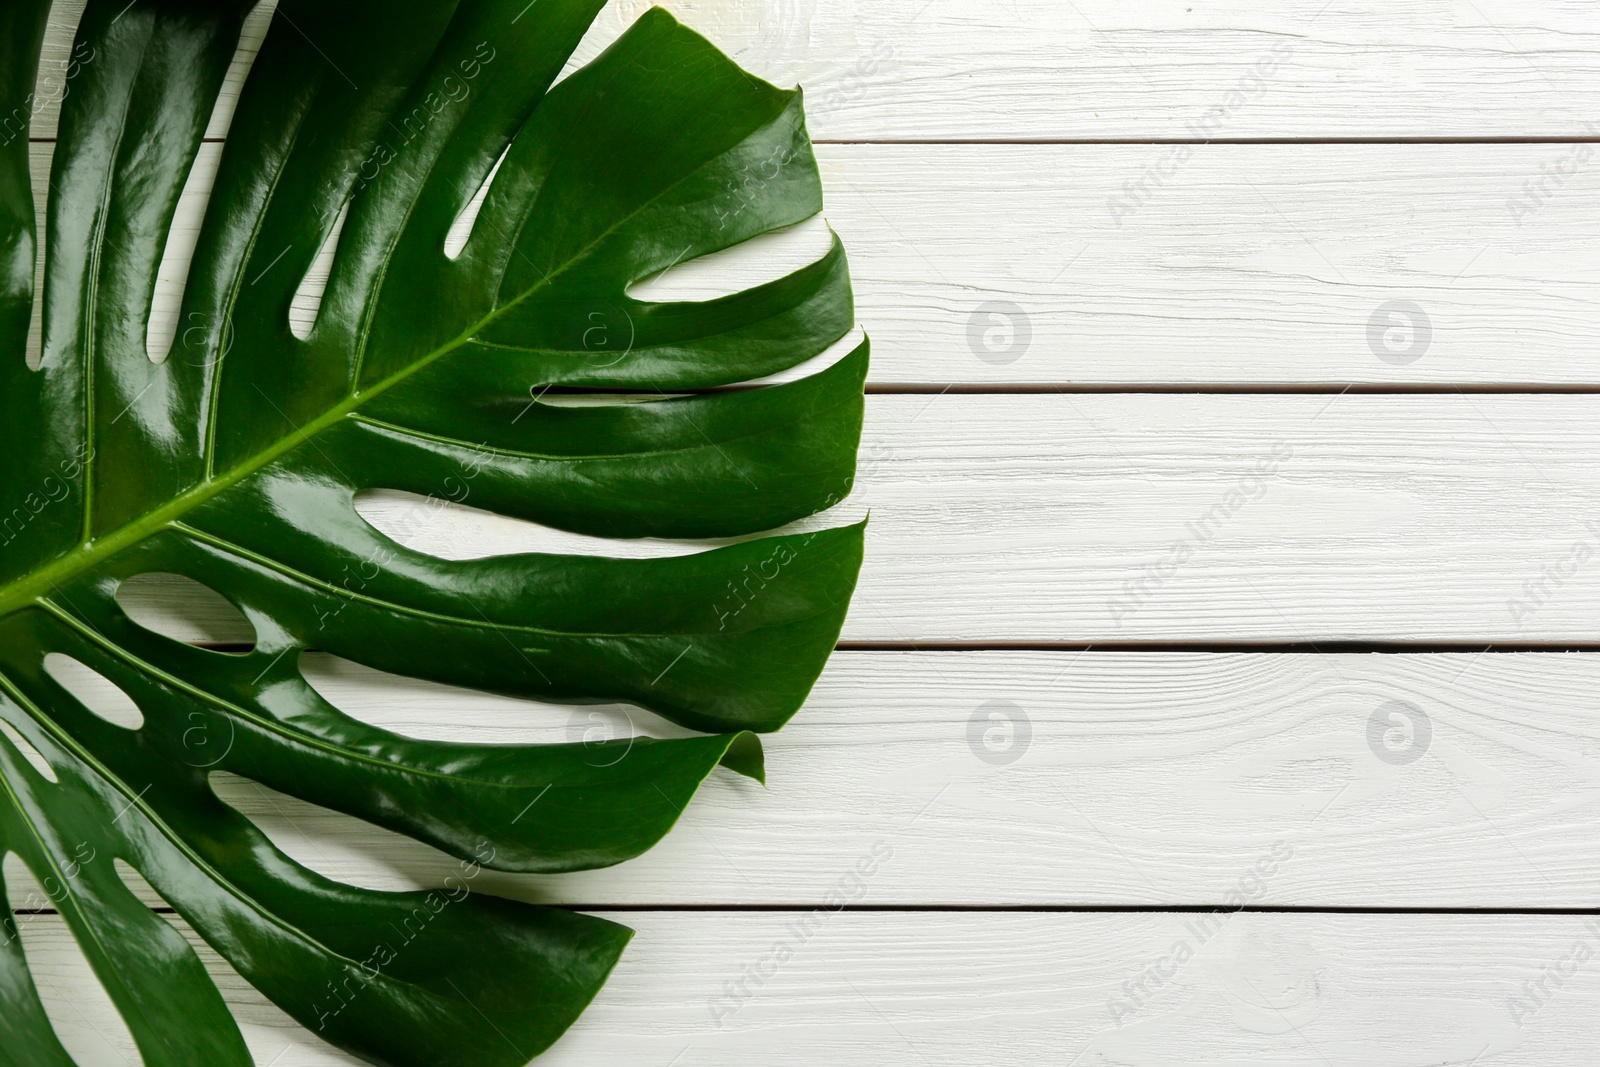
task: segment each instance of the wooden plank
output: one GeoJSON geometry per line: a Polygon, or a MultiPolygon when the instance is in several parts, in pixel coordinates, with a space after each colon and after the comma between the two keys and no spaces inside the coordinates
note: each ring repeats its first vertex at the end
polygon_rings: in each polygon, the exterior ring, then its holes
{"type": "MultiPolygon", "coordinates": [[[[1600,1013],[1599,934],[1592,918],[1561,916],[1165,914],[890,914],[845,911],[816,913],[634,913],[616,917],[640,931],[608,985],[572,1031],[538,1062],[543,1067],[625,1062],[648,1067],[741,1065],[871,1067],[1039,1063],[1121,1064],[1266,1063],[1288,1067],[1491,1063],[1535,1067],[1589,1067],[1600,1013]]],[[[24,924],[22,936],[50,1012],[84,1067],[117,1067],[138,1060],[60,921],[51,916],[24,924]]],[[[279,1067],[331,1067],[358,1062],[327,1047],[250,989],[206,948],[203,955],[237,1016],[258,1063],[279,1067]]]]}
{"type": "MultiPolygon", "coordinates": [[[[1581,642],[1594,638],[1600,569],[1590,563],[1600,531],[1600,395],[1447,396],[1106,394],[870,396],[857,491],[838,518],[871,512],[865,567],[844,635],[847,640],[899,642],[1317,642],[1331,640],[1581,642]]],[[[685,548],[559,536],[533,524],[436,509],[419,513],[419,498],[388,495],[365,503],[369,521],[427,552],[456,558],[524,550],[644,554],[685,548]]]]}
{"type": "MultiPolygon", "coordinates": [[[[1600,686],[1600,656],[1548,654],[1371,655],[1148,653],[845,653],[835,656],[806,707],[784,731],[767,739],[769,788],[715,772],[672,834],[645,856],[613,869],[553,877],[482,874],[480,886],[504,896],[574,905],[816,905],[858,854],[885,840],[895,853],[872,880],[870,903],[881,906],[1256,905],[1315,907],[1600,907],[1600,863],[1592,843],[1600,815],[1600,736],[1591,696],[1600,686]],[[1263,857],[1279,857],[1269,878],[1251,874],[1263,857]]],[[[639,709],[540,706],[392,677],[315,655],[304,668],[326,696],[358,718],[403,734],[458,741],[543,743],[672,731],[639,709]]],[[[331,878],[380,889],[438,887],[459,865],[431,848],[237,778],[221,776],[216,788],[294,858],[331,878]]],[[[29,880],[10,878],[16,907],[51,906],[29,880]]]]}
{"type": "MultiPolygon", "coordinates": [[[[870,395],[856,491],[847,503],[797,529],[870,517],[865,565],[843,639],[858,642],[1188,643],[1372,641],[1537,644],[1594,641],[1600,570],[1593,562],[1600,532],[1600,395],[1419,395],[1039,394],[1027,395],[870,395]]],[[[451,559],[531,550],[633,556],[697,551],[706,543],[620,542],[581,536],[447,504],[437,499],[377,491],[358,501],[369,521],[407,546],[451,559]]],[[[170,633],[187,640],[212,640],[223,623],[193,604],[170,603],[170,633]]]]}
{"type": "Polygon", "coordinates": [[[830,219],[851,251],[860,320],[874,338],[874,383],[1029,385],[1404,383],[1589,384],[1600,382],[1596,322],[1600,320],[1600,277],[1593,254],[1600,211],[1600,168],[1592,145],[1493,145],[925,146],[837,146],[820,149],[830,219]]]}
{"type": "MultiPolygon", "coordinates": [[[[738,0],[671,0],[665,5],[753,71],[780,84],[806,86],[811,129],[818,138],[852,140],[1119,138],[1203,140],[1214,137],[1446,137],[1587,135],[1600,105],[1600,17],[1590,5],[1563,0],[1401,0],[1377,7],[1348,0],[1236,1],[1220,4],[1127,4],[1114,0],[1012,0],[1000,8],[941,0],[738,0]]],[[[607,8],[576,57],[587,61],[647,7],[651,0],[618,0],[607,8]]],[[[67,59],[81,0],[67,0],[52,20],[46,70],[67,59]]],[[[35,136],[52,135],[59,101],[51,96],[34,121],[35,136]]],[[[237,93],[244,65],[230,78],[229,97],[237,93]]]]}
{"type": "MultiPolygon", "coordinates": [[[[874,386],[919,385],[1304,384],[1308,383],[1600,385],[1600,279],[1592,252],[1600,242],[1600,168],[1592,145],[1212,145],[1135,198],[1123,191],[1170,148],[1139,146],[825,146],[820,150],[829,196],[828,218],[674,271],[637,289],[647,299],[704,299],[794,270],[827,250],[830,222],[850,247],[861,322],[874,338],[874,386]]],[[[154,307],[151,351],[164,353],[178,331],[177,301],[221,146],[206,146],[179,211],[154,307]]],[[[47,189],[49,144],[34,148],[34,187],[47,189]]],[[[315,314],[313,301],[290,315],[307,327],[315,314]]],[[[318,293],[331,256],[316,269],[318,293]]]]}

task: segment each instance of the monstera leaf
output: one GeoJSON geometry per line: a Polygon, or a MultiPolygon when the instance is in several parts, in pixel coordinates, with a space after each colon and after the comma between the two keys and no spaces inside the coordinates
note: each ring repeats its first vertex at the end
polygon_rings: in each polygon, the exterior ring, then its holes
{"type": "MultiPolygon", "coordinates": [[[[40,367],[27,365],[36,245],[26,139],[11,128],[32,111],[48,2],[9,0],[0,8],[0,101],[9,120],[0,159],[0,396],[6,446],[0,488],[0,852],[15,853],[45,888],[152,1067],[251,1063],[238,1029],[185,937],[129,890],[118,868],[131,866],[242,976],[325,1040],[378,1064],[518,1065],[546,1048],[583,1011],[631,935],[607,920],[485,896],[469,880],[481,867],[538,873],[599,867],[634,857],[661,838],[714,767],[762,775],[756,731],[776,730],[797,710],[836,639],[860,563],[862,528],[751,538],[828,507],[849,491],[860,427],[866,348],[789,384],[732,389],[819,356],[853,326],[843,249],[783,278],[709,302],[647,302],[628,293],[641,278],[816,214],[822,198],[798,95],[757,81],[668,15],[652,10],[593,63],[556,82],[602,0],[280,0],[233,115],[182,300],[179,338],[161,361],[146,354],[152,296],[174,214],[252,4],[238,0],[89,0],[80,24],[49,182],[40,367]],[[308,648],[417,678],[555,702],[632,701],[702,734],[679,739],[522,746],[420,742],[363,724],[325,701],[300,673],[308,648]],[[337,883],[296,864],[210,789],[222,770],[411,836],[460,858],[462,874],[435,892],[373,892],[337,883]],[[440,496],[469,480],[473,506],[592,536],[723,539],[692,555],[642,560],[539,553],[450,562],[403,548],[359,517],[353,499],[370,488],[440,496]],[[245,653],[192,646],[140,627],[118,606],[118,584],[145,573],[176,573],[215,589],[250,620],[257,640],[245,653]],[[132,698],[143,725],[116,725],[77,700],[45,663],[53,653],[89,667],[132,698]],[[337,229],[333,266],[313,327],[300,337],[287,313],[316,255],[337,229]],[[486,182],[489,188],[462,249],[446,240],[486,182]],[[550,404],[560,392],[616,393],[604,402],[550,404]]],[[[0,941],[0,1065],[66,1064],[9,919],[0,941]]]]}

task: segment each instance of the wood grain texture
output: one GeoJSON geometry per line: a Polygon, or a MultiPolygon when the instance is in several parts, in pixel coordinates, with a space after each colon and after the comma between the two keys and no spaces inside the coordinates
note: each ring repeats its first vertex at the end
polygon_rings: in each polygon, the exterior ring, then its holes
{"type": "MultiPolygon", "coordinates": [[[[871,514],[863,576],[844,632],[846,640],[898,642],[1320,642],[1332,640],[1578,642],[1593,640],[1600,589],[1600,526],[1600,395],[1389,396],[1113,394],[870,396],[856,491],[837,518],[871,514]]],[[[430,508],[424,500],[389,495],[366,503],[368,518],[409,545],[452,558],[535,549],[640,554],[684,547],[557,536],[531,524],[430,508]]]]}
{"type": "MultiPolygon", "coordinates": [[[[806,86],[811,130],[820,139],[864,140],[1112,138],[1205,140],[1211,137],[1448,137],[1585,135],[1600,107],[1600,14],[1583,0],[1403,0],[1378,6],[1353,0],[1122,3],[1117,0],[1021,0],[975,5],[940,0],[670,0],[664,5],[756,73],[779,84],[806,86]]],[[[607,8],[575,58],[582,62],[596,54],[651,4],[649,0],[618,0],[607,8]]],[[[57,4],[46,64],[67,59],[81,0],[57,4]]],[[[34,120],[34,136],[51,136],[59,100],[49,99],[34,120]]],[[[243,65],[230,80],[228,96],[236,95],[243,65]]]]}
{"type": "MultiPolygon", "coordinates": [[[[870,380],[876,387],[1159,384],[1600,385],[1600,278],[1592,267],[1600,236],[1600,156],[1593,145],[1210,145],[1181,162],[1172,146],[824,146],[818,149],[830,200],[823,219],[673,271],[635,290],[650,299],[706,299],[776,277],[826,253],[832,225],[850,248],[859,320],[875,340],[870,380]]],[[[150,349],[160,357],[181,333],[178,300],[221,146],[206,145],[179,208],[153,307],[150,349]]],[[[32,168],[42,216],[51,145],[35,144],[32,168]]],[[[304,328],[314,320],[317,300],[302,298],[289,316],[304,328]]],[[[332,258],[332,247],[312,271],[309,288],[319,294],[332,258]]]]}
{"type": "MultiPolygon", "coordinates": [[[[817,913],[632,913],[620,917],[639,932],[609,984],[570,1033],[537,1062],[543,1067],[624,1063],[641,1067],[818,1067],[954,1067],[980,1063],[1020,1067],[1037,1063],[1108,1065],[1272,1064],[1278,1067],[1487,1063],[1531,1067],[1588,1067],[1600,1014],[1600,935],[1592,920],[1574,916],[1155,914],[869,914],[847,911],[817,913]]],[[[120,1067],[137,1059],[58,918],[25,922],[22,935],[49,1009],[65,1026],[83,1067],[120,1067]]],[[[253,991],[208,950],[202,950],[260,1064],[275,1067],[332,1067],[357,1063],[324,1045],[253,991]]]]}
{"type": "Polygon", "coordinates": [[[874,383],[1008,385],[1407,383],[1592,384],[1600,380],[1595,333],[1600,292],[1593,255],[1600,209],[1600,163],[1594,145],[1213,145],[1205,146],[1050,145],[827,146],[820,151],[831,221],[851,249],[860,320],[875,339],[874,383]]]}
{"type": "MultiPolygon", "coordinates": [[[[503,896],[567,905],[817,906],[875,841],[889,841],[895,856],[871,880],[874,906],[1253,905],[1312,907],[1600,907],[1600,862],[1592,843],[1600,812],[1599,656],[1550,654],[1370,655],[1039,652],[935,653],[845,652],[834,657],[807,706],[783,732],[767,738],[768,789],[723,771],[712,775],[674,832],[647,855],[616,868],[555,877],[482,874],[478,885],[503,896]],[[1268,878],[1254,872],[1263,856],[1282,858],[1268,878]]],[[[314,654],[302,666],[327,697],[362,720],[407,735],[438,739],[543,743],[675,732],[639,709],[553,707],[419,683],[314,654]]],[[[437,888],[459,865],[430,847],[224,774],[213,779],[219,792],[297,860],[334,879],[379,889],[437,888]]],[[[30,879],[14,879],[14,906],[49,907],[30,879]]]]}
{"type": "MultiPolygon", "coordinates": [[[[963,642],[1164,643],[1377,641],[1529,644],[1593,642],[1600,589],[1600,395],[871,395],[855,493],[845,504],[797,529],[869,517],[866,563],[844,632],[847,642],[963,642]]],[[[370,522],[406,546],[453,559],[532,550],[634,556],[698,551],[707,542],[621,542],[575,535],[450,504],[434,499],[379,491],[359,502],[370,522]]],[[[196,604],[158,602],[170,634],[186,640],[216,640],[225,623],[196,604]]]]}

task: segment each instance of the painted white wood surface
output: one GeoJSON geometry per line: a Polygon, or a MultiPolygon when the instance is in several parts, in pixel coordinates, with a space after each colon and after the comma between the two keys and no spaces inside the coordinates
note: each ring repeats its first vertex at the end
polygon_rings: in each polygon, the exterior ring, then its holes
{"type": "MultiPolygon", "coordinates": [[[[849,247],[860,321],[875,341],[870,381],[878,385],[1404,383],[1600,384],[1600,278],[1593,268],[1600,241],[1600,155],[1592,144],[1497,145],[1210,145],[1179,165],[1166,145],[837,145],[818,148],[828,195],[826,218],[680,269],[638,288],[652,299],[705,299],[796,269],[827,251],[830,224],[849,247]],[[1133,197],[1122,187],[1168,165],[1174,173],[1133,197]]],[[[151,349],[164,354],[179,329],[178,298],[221,146],[206,145],[179,210],[154,306],[151,349]]],[[[34,145],[33,174],[42,218],[52,144],[34,145]]],[[[331,255],[313,273],[317,293],[325,279],[331,255]]],[[[313,300],[293,315],[310,325],[313,300]]]]}
{"type": "MultiPolygon", "coordinates": [[[[1592,829],[1600,822],[1600,737],[1592,695],[1600,689],[1600,656],[1551,654],[1378,655],[1004,652],[844,652],[834,657],[807,706],[785,730],[766,739],[769,787],[720,771],[712,775],[673,833],[647,855],[612,869],[553,877],[482,874],[481,890],[536,902],[580,905],[802,905],[820,900],[857,853],[886,838],[896,855],[873,879],[872,904],[885,906],[1222,905],[1261,856],[1281,847],[1293,855],[1244,897],[1252,905],[1316,907],[1600,907],[1600,865],[1592,829]]],[[[406,735],[447,740],[536,743],[675,732],[638,709],[552,707],[414,682],[315,654],[304,667],[323,694],[360,719],[406,735]]],[[[437,888],[459,864],[427,846],[236,778],[220,776],[216,789],[298,861],[332,878],[377,889],[437,888]]],[[[30,879],[15,879],[14,904],[48,906],[30,879]]]]}
{"type": "Polygon", "coordinates": [[[1595,634],[1594,606],[1600,599],[1600,568],[1588,566],[1599,535],[1590,524],[1600,501],[1600,396],[1141,395],[873,397],[859,499],[873,509],[868,561],[845,634],[854,639],[909,640],[1203,641],[1208,640],[1317,641],[1333,639],[1583,641],[1595,634]]]}
{"type": "MultiPolygon", "coordinates": [[[[806,86],[810,127],[817,138],[838,140],[1203,139],[1210,137],[1383,137],[1582,136],[1600,112],[1600,12],[1584,0],[1397,0],[1388,4],[1333,0],[1124,3],[1120,0],[1016,0],[976,5],[947,0],[668,0],[663,4],[754,72],[778,84],[806,86]]],[[[616,0],[606,10],[575,59],[592,57],[650,5],[650,0],[616,0]]],[[[80,0],[66,0],[52,28],[47,65],[67,60],[80,0]]],[[[35,119],[34,134],[49,137],[59,107],[52,97],[35,119]]]]}
{"type": "MultiPolygon", "coordinates": [[[[640,913],[612,916],[639,931],[623,961],[585,1017],[537,1063],[544,1067],[627,1064],[633,1067],[968,1067],[973,1064],[1145,1065],[1270,1064],[1276,1067],[1423,1067],[1437,1064],[1590,1067],[1600,1015],[1600,927],[1580,916],[890,913],[640,913]],[[752,996],[734,1001],[727,986],[756,969],[770,974],[752,996]],[[790,945],[793,955],[777,965],[778,944],[790,945]],[[810,921],[811,933],[802,941],[795,925],[810,921]]],[[[65,1026],[83,1067],[125,1067],[137,1058],[59,919],[51,916],[24,922],[22,936],[48,1008],[65,1026]]],[[[260,997],[208,950],[202,949],[261,1066],[332,1067],[359,1062],[332,1050],[260,997]]]]}
{"type": "MultiPolygon", "coordinates": [[[[870,395],[857,488],[846,504],[800,528],[870,517],[866,563],[844,632],[846,642],[1315,642],[1357,640],[1531,643],[1594,641],[1600,581],[1600,395],[1346,395],[1197,394],[870,395]]],[[[704,543],[622,542],[579,536],[410,495],[377,493],[361,501],[368,520],[406,545],[450,559],[533,550],[629,556],[696,551],[704,543]]],[[[172,633],[190,640],[218,639],[214,618],[174,604],[172,633]]]]}

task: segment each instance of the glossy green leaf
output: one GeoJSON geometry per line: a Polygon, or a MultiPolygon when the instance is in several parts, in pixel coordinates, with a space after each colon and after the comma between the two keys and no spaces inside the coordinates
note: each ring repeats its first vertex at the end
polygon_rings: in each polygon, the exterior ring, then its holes
{"type": "MultiPolygon", "coordinates": [[[[788,276],[714,301],[652,303],[629,294],[640,279],[817,214],[822,194],[798,95],[761,83],[662,11],[650,11],[595,62],[556,82],[601,0],[281,0],[234,115],[183,297],[179,338],[161,361],[145,354],[152,295],[174,213],[251,4],[221,0],[89,0],[76,42],[48,191],[41,367],[25,365],[37,249],[26,137],[0,130],[0,410],[9,444],[0,475],[0,838],[45,887],[152,1067],[249,1064],[238,1029],[184,937],[125,886],[117,860],[134,868],[244,977],[318,1035],[377,1064],[479,1066],[524,1063],[560,1036],[598,991],[631,933],[608,921],[477,893],[478,870],[561,872],[626,861],[659,841],[716,766],[762,778],[758,732],[778,729],[801,705],[838,635],[862,555],[862,526],[753,537],[829,507],[850,491],[861,422],[866,344],[822,371],[786,384],[722,391],[819,357],[854,325],[843,248],[788,276]],[[299,660],[311,648],[412,677],[553,702],[631,701],[703,736],[551,745],[446,744],[401,737],[346,716],[306,682],[299,660]],[[427,842],[460,859],[459,874],[435,892],[381,893],[335,883],[297,864],[211,791],[214,771],[227,771],[427,842]],[[359,516],[354,497],[364,489],[408,490],[598,537],[721,539],[721,547],[659,560],[528,553],[452,563],[405,548],[359,516]],[[191,646],[141,627],[117,603],[119,584],[148,573],[177,573],[217,591],[246,616],[257,638],[247,653],[191,646]],[[46,669],[49,655],[71,656],[123,690],[144,720],[135,730],[100,718],[46,669]],[[320,248],[336,233],[334,267],[309,335],[291,330],[288,307],[320,248]],[[487,180],[487,196],[459,255],[446,254],[447,235],[487,180]],[[551,395],[617,392],[613,402],[571,406],[551,395]]],[[[0,1066],[65,1065],[12,923],[0,932],[0,1066]]],[[[0,5],[0,105],[12,116],[32,113],[47,2],[0,5]]]]}

